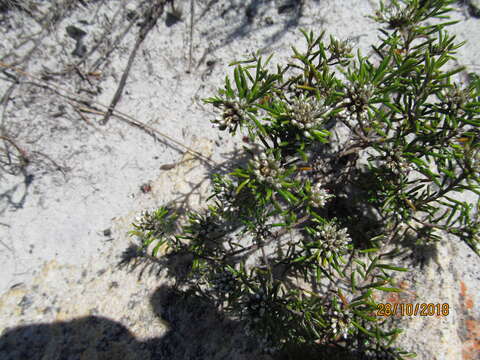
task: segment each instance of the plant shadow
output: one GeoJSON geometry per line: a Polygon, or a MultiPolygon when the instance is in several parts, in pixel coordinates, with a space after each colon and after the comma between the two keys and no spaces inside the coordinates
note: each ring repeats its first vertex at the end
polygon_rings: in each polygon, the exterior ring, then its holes
{"type": "MultiPolygon", "coordinates": [[[[157,257],[150,256],[140,245],[131,244],[124,252],[119,267],[129,267],[131,271],[140,269],[139,278],[146,272],[159,275],[162,271],[166,269],[166,276],[174,281],[174,288],[190,288],[189,273],[192,267],[193,255],[185,248],[175,253],[157,257]]],[[[345,192],[346,197],[332,203],[324,210],[319,209],[319,211],[326,211],[329,217],[349,218],[341,225],[347,227],[357,248],[362,249],[367,248],[369,239],[379,234],[384,228],[382,219],[376,218],[377,214],[370,208],[355,206],[352,197],[355,190],[351,190],[345,192]]],[[[374,359],[363,354],[361,347],[337,345],[339,346],[326,346],[316,345],[310,346],[302,345],[301,349],[293,347],[288,347],[281,353],[274,354],[273,358],[281,360],[298,359],[374,359]]],[[[208,168],[209,174],[230,172],[234,167],[245,165],[249,157],[246,153],[234,151],[226,154],[227,161],[208,168]]],[[[215,315],[211,323],[213,328],[225,321],[226,315],[210,300],[201,298],[203,302],[215,315]]],[[[372,174],[367,171],[359,171],[353,170],[349,175],[356,182],[360,183],[370,181],[372,174]]],[[[227,261],[232,267],[246,260],[254,250],[229,257],[227,261]]],[[[282,273],[282,257],[277,250],[266,257],[270,264],[280,265],[278,273],[282,273]]],[[[329,294],[329,287],[312,279],[312,289],[317,293],[329,294]]],[[[176,203],[186,207],[188,203],[185,199],[192,193],[179,194],[176,203]]],[[[287,286],[295,286],[290,277],[278,275],[287,286]]],[[[172,311],[163,309],[168,313],[157,313],[163,318],[172,321],[172,311]]],[[[186,296],[186,300],[196,298],[189,292],[176,292],[176,296],[186,296]]],[[[191,322],[186,319],[186,323],[178,322],[179,328],[188,327],[191,322]]],[[[408,241],[397,245],[404,249],[408,247],[408,241]]],[[[179,342],[177,334],[170,334],[171,338],[179,342]]],[[[239,322],[234,322],[235,326],[239,326],[238,331],[243,332],[239,322]]],[[[342,191],[335,188],[333,182],[329,187],[335,191],[342,191]]],[[[172,301],[168,300],[167,303],[179,303],[179,300],[172,301]]],[[[219,242],[212,246],[225,246],[219,242]]],[[[165,299],[163,294],[159,294],[159,298],[165,299]]],[[[213,294],[212,299],[220,297],[213,294]]],[[[170,299],[174,295],[170,295],[165,298],[170,299]]],[[[183,310],[174,310],[175,313],[183,310]]],[[[355,196],[362,196],[357,193],[355,196]]],[[[293,272],[288,275],[295,275],[293,272]]],[[[163,303],[162,299],[159,303],[163,303]]]]}
{"type": "Polygon", "coordinates": [[[130,330],[119,322],[100,316],[89,316],[67,321],[22,325],[5,330],[0,338],[0,358],[4,360],[39,360],[43,359],[74,360],[78,359],[119,360],[143,360],[156,359],[169,360],[220,359],[273,359],[277,360],[310,359],[362,359],[362,357],[355,357],[346,350],[322,347],[315,349],[311,348],[293,349],[288,353],[270,355],[262,354],[262,350],[256,339],[245,335],[241,321],[227,318],[210,303],[204,299],[168,286],[160,286],[153,294],[150,299],[151,308],[155,315],[169,326],[164,336],[143,341],[138,340],[130,330]]]}

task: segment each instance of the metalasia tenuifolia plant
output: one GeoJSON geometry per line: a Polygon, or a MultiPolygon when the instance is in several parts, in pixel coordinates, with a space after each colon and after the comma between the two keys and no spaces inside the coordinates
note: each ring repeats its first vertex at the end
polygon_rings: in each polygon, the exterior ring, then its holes
{"type": "Polygon", "coordinates": [[[185,286],[202,295],[231,316],[243,322],[248,333],[257,335],[266,352],[288,351],[297,346],[306,346],[321,350],[335,348],[358,358],[373,359],[402,359],[413,355],[395,346],[394,341],[402,331],[386,325],[386,318],[376,315],[378,294],[403,291],[395,284],[394,273],[407,271],[396,255],[406,252],[404,238],[416,239],[416,244],[437,241],[444,233],[454,234],[479,255],[479,166],[480,84],[477,76],[469,83],[456,82],[456,75],[464,69],[451,66],[456,51],[461,45],[444,29],[453,22],[445,21],[452,0],[406,0],[381,3],[379,10],[372,18],[384,26],[370,58],[354,53],[349,43],[331,37],[328,41],[312,32],[302,31],[306,41],[305,50],[294,48],[292,61],[284,65],[270,66],[271,56],[265,61],[259,55],[233,64],[233,81],[228,77],[218,95],[204,100],[220,111],[220,117],[212,120],[213,125],[234,135],[240,132],[249,139],[245,152],[250,160],[230,173],[213,175],[213,192],[205,211],[188,213],[188,224],[174,229],[169,219],[175,212],[164,208],[153,217],[169,231],[158,232],[157,227],[140,223],[135,234],[144,231],[144,244],[150,245],[157,234],[159,243],[170,248],[169,256],[190,253],[191,259],[185,286]],[[457,193],[470,193],[472,201],[461,201],[457,193]]]}

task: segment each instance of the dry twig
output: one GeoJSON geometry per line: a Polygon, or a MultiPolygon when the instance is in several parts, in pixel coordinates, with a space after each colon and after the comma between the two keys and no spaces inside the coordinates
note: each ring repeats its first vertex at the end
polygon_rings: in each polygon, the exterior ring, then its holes
{"type": "Polygon", "coordinates": [[[106,114],[101,123],[104,125],[108,122],[109,118],[112,114],[113,111],[121,96],[127,80],[131,67],[136,56],[138,50],[142,42],[143,42],[150,31],[156,24],[158,19],[163,13],[166,0],[156,0],[146,12],[144,15],[144,21],[140,29],[136,42],[128,60],[126,68],[123,74],[116,92],[108,109],[106,114]]]}
{"type": "MultiPolygon", "coordinates": [[[[31,84],[51,91],[60,96],[77,103],[84,105],[90,106],[90,108],[81,107],[83,112],[87,108],[89,112],[103,115],[102,112],[91,108],[91,103],[103,108],[108,108],[107,106],[99,102],[81,96],[71,91],[64,89],[57,85],[49,83],[48,82],[13,66],[0,62],[0,67],[8,68],[13,70],[20,74],[35,80],[39,82],[30,82],[31,84]]],[[[153,136],[159,135],[183,149],[189,153],[210,165],[219,165],[207,157],[176,140],[168,135],[157,130],[139,121],[133,117],[127,114],[117,110],[113,110],[111,114],[116,116],[120,119],[143,130],[153,136]]]]}

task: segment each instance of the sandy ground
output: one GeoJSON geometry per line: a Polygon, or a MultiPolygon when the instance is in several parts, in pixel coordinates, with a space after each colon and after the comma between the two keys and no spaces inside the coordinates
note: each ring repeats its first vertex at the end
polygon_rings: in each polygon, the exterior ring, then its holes
{"type": "MultiPolygon", "coordinates": [[[[277,53],[273,60],[280,62],[290,56],[290,45],[303,46],[300,28],[333,34],[341,39],[349,39],[367,55],[376,39],[376,24],[366,18],[376,3],[365,0],[309,0],[300,5],[294,1],[195,0],[192,25],[191,1],[183,1],[181,20],[175,19],[169,6],[140,47],[116,110],[126,115],[112,116],[106,125],[99,124],[103,116],[82,110],[88,108],[103,112],[112,100],[137,37],[138,22],[134,13],[146,1],[61,1],[53,2],[31,1],[38,6],[1,13],[0,62],[14,65],[23,72],[3,68],[0,74],[0,93],[4,98],[0,118],[3,134],[12,138],[31,161],[22,171],[17,166],[18,158],[7,159],[0,180],[0,332],[4,332],[4,345],[12,335],[45,330],[55,332],[54,320],[72,329],[87,329],[92,318],[103,319],[95,329],[117,326],[126,337],[119,336],[120,352],[133,358],[162,356],[169,359],[218,358],[248,358],[258,350],[246,340],[222,343],[222,330],[213,331],[210,341],[187,340],[201,333],[221,315],[206,311],[207,318],[192,319],[188,316],[172,315],[173,310],[188,313],[186,305],[172,306],[167,274],[146,273],[139,282],[138,273],[117,269],[122,253],[132,241],[127,235],[131,223],[140,211],[173,200],[198,208],[205,197],[209,175],[234,162],[241,147],[241,137],[232,139],[211,127],[212,109],[202,104],[202,98],[214,95],[229,70],[228,64],[260,49],[263,54],[277,53]],[[71,36],[71,25],[86,32],[80,43],[71,36]],[[205,161],[186,152],[185,145],[211,159],[205,161]],[[151,191],[142,191],[143,184],[150,184],[151,191]],[[71,99],[86,99],[83,105],[71,99]],[[132,121],[139,122],[143,127],[132,126],[132,121]]],[[[478,262],[463,245],[446,239],[444,245],[423,268],[407,279],[409,290],[417,294],[417,298],[389,300],[407,302],[450,303],[452,315],[443,319],[402,319],[407,330],[399,344],[419,353],[419,359],[480,359],[480,330],[478,262]]],[[[467,7],[461,7],[453,16],[461,22],[449,28],[462,40],[469,41],[458,53],[459,62],[472,71],[480,69],[480,20],[472,16],[467,7]]],[[[79,358],[116,358],[116,349],[111,346],[92,355],[79,345],[79,358]]],[[[47,340],[46,360],[54,357],[61,340],[47,340]]],[[[27,358],[21,353],[7,353],[0,340],[0,358],[27,358]]],[[[238,325],[223,321],[220,328],[233,334],[238,325]]],[[[26,345],[17,337],[16,350],[26,345]]]]}

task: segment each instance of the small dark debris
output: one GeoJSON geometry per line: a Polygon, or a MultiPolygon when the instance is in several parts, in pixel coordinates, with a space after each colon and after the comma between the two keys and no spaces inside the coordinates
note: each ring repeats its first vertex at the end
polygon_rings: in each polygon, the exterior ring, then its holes
{"type": "Polygon", "coordinates": [[[173,13],[168,12],[166,16],[165,25],[168,27],[170,27],[181,21],[182,21],[180,16],[180,18],[173,13]]]}
{"type": "Polygon", "coordinates": [[[274,20],[270,17],[266,17],[265,20],[266,25],[268,25],[269,26],[274,25],[274,20]]]}
{"type": "Polygon", "coordinates": [[[134,10],[129,10],[126,15],[127,20],[132,22],[136,20],[139,16],[138,12],[134,10]]]}
{"type": "Polygon", "coordinates": [[[33,300],[29,297],[27,296],[23,296],[23,297],[18,305],[21,307],[22,311],[26,310],[27,309],[33,304],[33,300]]]}
{"type": "Polygon", "coordinates": [[[87,34],[85,31],[75,26],[71,25],[69,26],[67,26],[66,30],[68,35],[75,40],[79,41],[80,40],[87,34]]]}
{"type": "Polygon", "coordinates": [[[171,163],[173,164],[165,164],[160,166],[160,169],[163,170],[170,170],[174,168],[177,164],[175,163],[171,163]]]}
{"type": "Polygon", "coordinates": [[[72,53],[72,55],[78,57],[82,58],[86,55],[87,51],[87,47],[80,41],[78,41],[76,47],[72,53]]]}
{"type": "Polygon", "coordinates": [[[144,194],[147,193],[151,192],[152,189],[150,184],[146,183],[144,184],[142,184],[140,188],[141,190],[144,194]]]}
{"type": "Polygon", "coordinates": [[[83,38],[86,36],[87,32],[75,26],[71,25],[66,27],[66,31],[69,36],[73,39],[76,40],[76,46],[72,54],[74,56],[80,57],[84,57],[85,56],[87,52],[87,48],[83,43],[83,38]]]}
{"type": "Polygon", "coordinates": [[[87,276],[87,271],[85,270],[83,270],[81,275],[83,279],[84,278],[87,276]]]}
{"type": "Polygon", "coordinates": [[[106,238],[107,237],[111,236],[112,232],[110,228],[107,228],[109,229],[105,229],[103,232],[103,234],[106,238]]]}
{"type": "Polygon", "coordinates": [[[127,308],[131,310],[137,305],[138,305],[139,302],[134,300],[130,300],[127,305],[127,308]]]}
{"type": "Polygon", "coordinates": [[[45,314],[52,313],[53,311],[52,307],[49,306],[47,307],[43,310],[43,314],[45,314]]]}
{"type": "Polygon", "coordinates": [[[206,66],[209,67],[213,67],[216,63],[216,61],[214,60],[209,60],[206,62],[206,66]]]}
{"type": "Polygon", "coordinates": [[[34,175],[32,174],[28,174],[25,178],[25,185],[31,185],[34,179],[34,175]]]}
{"type": "Polygon", "coordinates": [[[254,18],[257,14],[258,12],[257,7],[253,1],[247,8],[246,7],[245,13],[249,23],[252,23],[254,18]]]}
{"type": "Polygon", "coordinates": [[[17,283],[11,286],[10,289],[14,289],[22,286],[23,285],[25,284],[22,282],[18,283],[17,283]]]}
{"type": "Polygon", "coordinates": [[[97,276],[101,276],[106,273],[107,270],[106,269],[102,269],[98,271],[97,272],[97,276]]]}
{"type": "Polygon", "coordinates": [[[288,2],[278,7],[278,13],[281,14],[289,12],[294,10],[296,6],[295,2],[288,2]]]}
{"type": "Polygon", "coordinates": [[[114,288],[118,288],[119,286],[118,282],[114,281],[110,283],[110,289],[114,288]]]}

